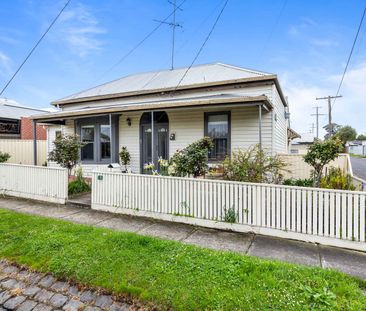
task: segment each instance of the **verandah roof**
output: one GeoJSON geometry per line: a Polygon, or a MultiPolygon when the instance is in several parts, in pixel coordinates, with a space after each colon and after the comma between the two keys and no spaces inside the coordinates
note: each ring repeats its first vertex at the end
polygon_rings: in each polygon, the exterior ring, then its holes
{"type": "Polygon", "coordinates": [[[178,108],[201,107],[211,107],[233,105],[237,106],[240,105],[245,106],[262,105],[267,110],[271,110],[273,107],[267,96],[263,95],[257,96],[238,96],[227,94],[181,99],[173,99],[154,101],[148,101],[139,103],[127,104],[119,104],[97,107],[51,113],[44,115],[35,115],[30,118],[38,122],[43,122],[59,120],[70,118],[107,114],[121,113],[129,111],[140,111],[163,110],[178,108]]]}

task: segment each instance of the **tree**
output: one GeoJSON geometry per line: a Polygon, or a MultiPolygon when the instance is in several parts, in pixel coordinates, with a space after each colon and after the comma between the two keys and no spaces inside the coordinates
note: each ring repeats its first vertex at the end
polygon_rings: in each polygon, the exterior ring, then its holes
{"type": "Polygon", "coordinates": [[[326,139],[330,139],[341,127],[341,126],[335,123],[331,123],[330,125],[328,124],[323,127],[326,130],[327,134],[325,134],[324,138],[326,139]]]}
{"type": "Polygon", "coordinates": [[[131,156],[128,150],[127,151],[127,147],[123,146],[125,147],[122,147],[120,152],[119,153],[120,159],[123,166],[124,164],[125,170],[126,173],[127,171],[127,165],[129,165],[130,164],[131,156]]]}
{"type": "Polygon", "coordinates": [[[357,133],[355,129],[350,126],[346,125],[348,126],[343,126],[339,129],[337,131],[335,135],[335,136],[339,138],[343,144],[343,146],[345,145],[347,141],[355,140],[357,135],[357,133]]]}
{"type": "Polygon", "coordinates": [[[11,156],[9,155],[11,154],[5,153],[4,153],[0,151],[0,163],[6,162],[11,156]]]}
{"type": "Polygon", "coordinates": [[[173,170],[172,175],[182,177],[193,175],[195,177],[197,177],[206,174],[208,170],[208,151],[213,148],[213,143],[210,137],[205,137],[189,145],[185,148],[176,152],[173,156],[171,160],[171,165],[173,170]]]}
{"type": "Polygon", "coordinates": [[[366,134],[360,134],[357,136],[357,140],[366,140],[366,134]]]}
{"type": "Polygon", "coordinates": [[[48,159],[57,163],[62,167],[67,168],[69,176],[71,175],[71,172],[79,160],[80,156],[80,150],[85,144],[79,141],[78,136],[74,135],[66,135],[58,138],[53,142],[54,148],[49,154],[48,159]]]}
{"type": "Polygon", "coordinates": [[[312,166],[314,170],[313,175],[313,183],[315,187],[319,187],[325,165],[326,165],[333,160],[338,157],[338,153],[342,151],[342,142],[337,138],[332,138],[322,142],[318,140],[313,143],[309,148],[307,153],[304,157],[305,162],[312,166]]]}

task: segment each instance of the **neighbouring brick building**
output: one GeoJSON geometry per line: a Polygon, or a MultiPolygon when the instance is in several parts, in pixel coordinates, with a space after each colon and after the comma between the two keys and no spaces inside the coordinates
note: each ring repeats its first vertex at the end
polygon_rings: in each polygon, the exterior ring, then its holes
{"type": "MultiPolygon", "coordinates": [[[[13,100],[5,99],[0,98],[0,139],[17,139],[28,140],[33,139],[33,122],[28,117],[32,115],[38,114],[47,113],[46,111],[39,109],[21,106],[13,100]]],[[[37,140],[47,140],[47,129],[45,125],[37,125],[37,140]]]]}

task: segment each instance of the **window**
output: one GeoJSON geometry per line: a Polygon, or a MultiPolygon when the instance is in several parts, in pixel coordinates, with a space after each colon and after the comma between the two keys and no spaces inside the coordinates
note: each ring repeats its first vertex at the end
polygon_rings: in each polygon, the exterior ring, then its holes
{"type": "Polygon", "coordinates": [[[76,121],[76,132],[80,137],[81,141],[85,143],[85,146],[81,148],[81,161],[90,164],[106,164],[119,161],[118,152],[118,129],[119,115],[113,115],[111,119],[107,116],[84,118],[76,121]],[[110,125],[110,120],[113,123],[110,125]]]}
{"type": "Polygon", "coordinates": [[[230,153],[230,112],[220,112],[216,113],[205,113],[205,136],[209,137],[213,140],[214,148],[209,152],[208,157],[210,161],[220,161],[224,160],[226,156],[230,153]]]}
{"type": "Polygon", "coordinates": [[[18,120],[14,120],[0,119],[0,134],[20,134],[20,121],[18,120]]]}
{"type": "Polygon", "coordinates": [[[94,160],[94,148],[95,130],[94,125],[86,125],[81,127],[81,141],[86,144],[82,147],[81,152],[81,160],[94,160]]]}
{"type": "Polygon", "coordinates": [[[58,130],[56,131],[55,132],[55,138],[58,139],[62,137],[62,131],[58,130]]]}
{"type": "Polygon", "coordinates": [[[110,143],[110,126],[108,125],[101,125],[100,128],[100,142],[101,158],[103,158],[101,159],[110,158],[111,154],[110,143]]]}

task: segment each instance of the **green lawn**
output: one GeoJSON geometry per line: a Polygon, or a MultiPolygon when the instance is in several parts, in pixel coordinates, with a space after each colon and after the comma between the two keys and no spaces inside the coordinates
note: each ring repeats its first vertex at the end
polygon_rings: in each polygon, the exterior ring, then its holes
{"type": "Polygon", "coordinates": [[[35,268],[44,272],[49,271],[58,276],[94,286],[100,286],[118,293],[129,294],[147,304],[153,305],[159,309],[192,310],[321,310],[366,310],[365,282],[347,276],[339,272],[263,260],[227,252],[212,251],[171,241],[165,241],[129,233],[124,233],[40,217],[25,215],[0,209],[0,256],[35,268]]]}

